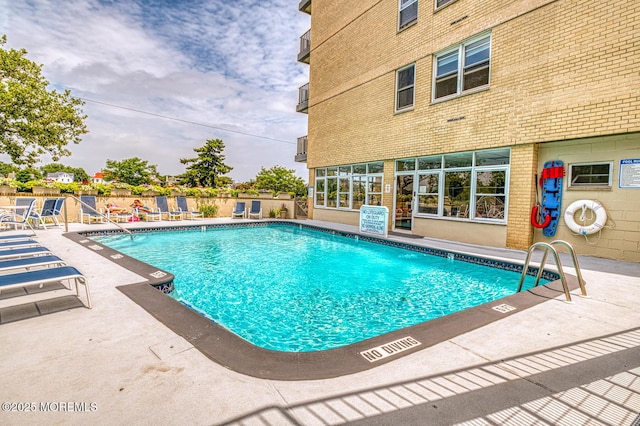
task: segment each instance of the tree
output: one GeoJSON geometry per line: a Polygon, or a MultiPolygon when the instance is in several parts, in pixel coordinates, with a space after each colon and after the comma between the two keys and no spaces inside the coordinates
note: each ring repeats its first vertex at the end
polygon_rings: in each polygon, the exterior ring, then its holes
{"type": "Polygon", "coordinates": [[[83,168],[75,168],[58,163],[52,163],[45,165],[40,168],[44,176],[45,176],[49,173],[64,172],[69,173],[73,173],[75,182],[82,182],[89,181],[90,177],[83,168]]]}
{"type": "Polygon", "coordinates": [[[295,170],[287,169],[284,167],[275,165],[269,169],[262,167],[255,179],[256,183],[255,187],[258,189],[262,189],[271,190],[277,192],[293,192],[297,196],[305,196],[307,192],[306,184],[302,178],[295,176],[295,170]]]}
{"type": "Polygon", "coordinates": [[[109,160],[106,161],[106,167],[102,170],[107,180],[114,180],[132,185],[140,185],[153,183],[153,177],[157,176],[158,174],[156,165],[150,165],[148,162],[137,157],[132,157],[134,158],[125,159],[121,161],[109,160]]]}
{"type": "Polygon", "coordinates": [[[42,175],[39,170],[33,167],[27,167],[20,170],[16,173],[16,180],[24,183],[33,180],[37,180],[42,178],[42,175]]]}
{"type": "Polygon", "coordinates": [[[47,91],[49,83],[42,75],[42,65],[37,64],[26,58],[27,50],[5,49],[6,35],[0,37],[0,152],[9,155],[14,164],[25,164],[30,166],[36,163],[41,155],[48,154],[56,161],[59,157],[72,155],[66,147],[71,142],[77,145],[81,140],[81,135],[88,132],[84,122],[86,118],[80,108],[84,103],[80,99],[72,97],[69,90],[60,93],[55,90],[47,91]]]}
{"type": "Polygon", "coordinates": [[[232,170],[232,167],[224,163],[225,157],[222,153],[224,149],[224,144],[222,140],[218,139],[208,139],[203,147],[192,149],[199,155],[195,158],[185,159],[180,159],[181,164],[187,164],[186,172],[178,177],[181,184],[193,187],[198,186],[217,187],[225,184],[229,181],[228,177],[221,176],[232,170]]]}
{"type": "Polygon", "coordinates": [[[6,163],[2,162],[0,162],[0,175],[6,177],[11,173],[19,172],[19,168],[13,164],[6,163]]]}

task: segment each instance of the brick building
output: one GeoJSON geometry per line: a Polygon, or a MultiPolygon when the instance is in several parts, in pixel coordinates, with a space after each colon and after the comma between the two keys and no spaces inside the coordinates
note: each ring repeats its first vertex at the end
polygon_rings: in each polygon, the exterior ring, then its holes
{"type": "Polygon", "coordinates": [[[310,83],[300,88],[298,111],[308,114],[308,135],[299,139],[296,161],[306,161],[311,185],[310,218],[357,225],[362,203],[389,207],[390,229],[425,236],[500,247],[527,249],[533,242],[560,239],[570,242],[579,254],[640,262],[640,26],[640,4],[634,0],[607,2],[589,0],[365,0],[350,2],[334,0],[301,0],[299,10],[311,15],[311,30],[302,37],[298,61],[310,64],[310,83]],[[563,181],[562,211],[575,200],[598,200],[609,216],[604,230],[586,236],[573,234],[561,217],[555,237],[546,237],[531,225],[530,214],[536,200],[535,177],[549,160],[563,160],[567,174],[563,181]]]}

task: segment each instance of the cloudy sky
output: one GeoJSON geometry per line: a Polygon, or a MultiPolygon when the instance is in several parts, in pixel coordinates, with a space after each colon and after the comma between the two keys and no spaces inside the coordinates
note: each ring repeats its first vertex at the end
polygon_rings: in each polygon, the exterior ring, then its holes
{"type": "Polygon", "coordinates": [[[7,48],[26,48],[29,59],[44,66],[43,73],[56,90],[70,89],[73,96],[86,100],[83,110],[88,116],[86,123],[90,131],[79,145],[71,145],[72,156],[63,158],[60,163],[83,168],[91,175],[105,166],[105,161],[137,157],[156,165],[160,174],[171,175],[183,173],[185,168],[178,159],[196,157],[193,148],[202,147],[206,140],[219,138],[225,142],[226,163],[234,168],[228,175],[238,183],[254,178],[262,166],[268,168],[277,165],[296,170],[297,175],[307,180],[306,164],[294,162],[297,138],[307,134],[306,115],[295,112],[299,87],[308,82],[308,66],[296,61],[300,36],[310,28],[310,17],[297,10],[298,1],[280,0],[0,0],[0,34],[7,34],[7,48]]]}

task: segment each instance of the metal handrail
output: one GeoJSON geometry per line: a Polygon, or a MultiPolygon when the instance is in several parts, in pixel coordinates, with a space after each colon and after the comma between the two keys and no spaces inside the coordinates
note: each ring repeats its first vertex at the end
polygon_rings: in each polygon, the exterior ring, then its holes
{"type": "Polygon", "coordinates": [[[543,257],[540,263],[534,286],[537,286],[541,277],[543,270],[549,251],[552,252],[555,259],[566,299],[567,302],[571,302],[571,298],[567,283],[557,251],[551,244],[543,242],[538,242],[531,245],[528,251],[523,268],[522,273],[518,287],[517,292],[521,291],[526,276],[533,251],[538,247],[543,247],[545,250],[543,257]]]}
{"type": "Polygon", "coordinates": [[[574,267],[581,291],[582,297],[588,297],[587,294],[584,281],[581,272],[578,262],[577,257],[573,248],[569,243],[563,240],[555,240],[550,243],[552,246],[558,244],[565,246],[569,250],[569,254],[571,255],[574,267]]]}
{"type": "MultiPolygon", "coordinates": [[[[66,195],[65,198],[71,198],[75,200],[83,206],[87,207],[90,210],[96,213],[106,220],[110,223],[116,226],[129,235],[133,241],[133,233],[118,223],[113,221],[106,215],[98,211],[92,207],[82,201],[78,198],[74,196],[70,195],[66,195]]],[[[65,199],[64,209],[65,232],[68,232],[68,219],[67,204],[65,199]]]]}

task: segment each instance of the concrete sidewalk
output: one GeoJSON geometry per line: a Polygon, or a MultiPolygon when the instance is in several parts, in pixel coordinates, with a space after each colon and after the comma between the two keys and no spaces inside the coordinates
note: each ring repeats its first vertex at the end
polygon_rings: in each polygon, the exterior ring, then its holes
{"type": "MultiPolygon", "coordinates": [[[[37,240],[88,276],[94,309],[77,308],[0,325],[1,423],[9,425],[44,424],[191,424],[286,425],[369,424],[570,425],[582,424],[631,425],[640,413],[640,282],[640,264],[580,257],[580,262],[590,298],[578,298],[579,292],[572,292],[574,304],[565,303],[562,296],[447,341],[364,372],[332,379],[307,381],[279,381],[259,379],[239,374],[211,361],[121,293],[116,286],[144,281],[142,277],[122,268],[62,236],[62,230],[38,231],[37,240]]],[[[407,239],[410,244],[421,244],[501,258],[523,260],[523,252],[456,244],[444,241],[407,239]]],[[[0,308],[24,302],[13,299],[0,300],[0,308]]],[[[52,296],[48,294],[23,296],[25,302],[52,296]]],[[[70,230],[77,231],[88,227],[73,224],[70,230]]],[[[323,226],[331,224],[307,221],[303,222],[323,226]]],[[[566,269],[571,273],[570,263],[563,260],[566,269]]],[[[55,290],[62,296],[69,292],[55,290]]]]}

